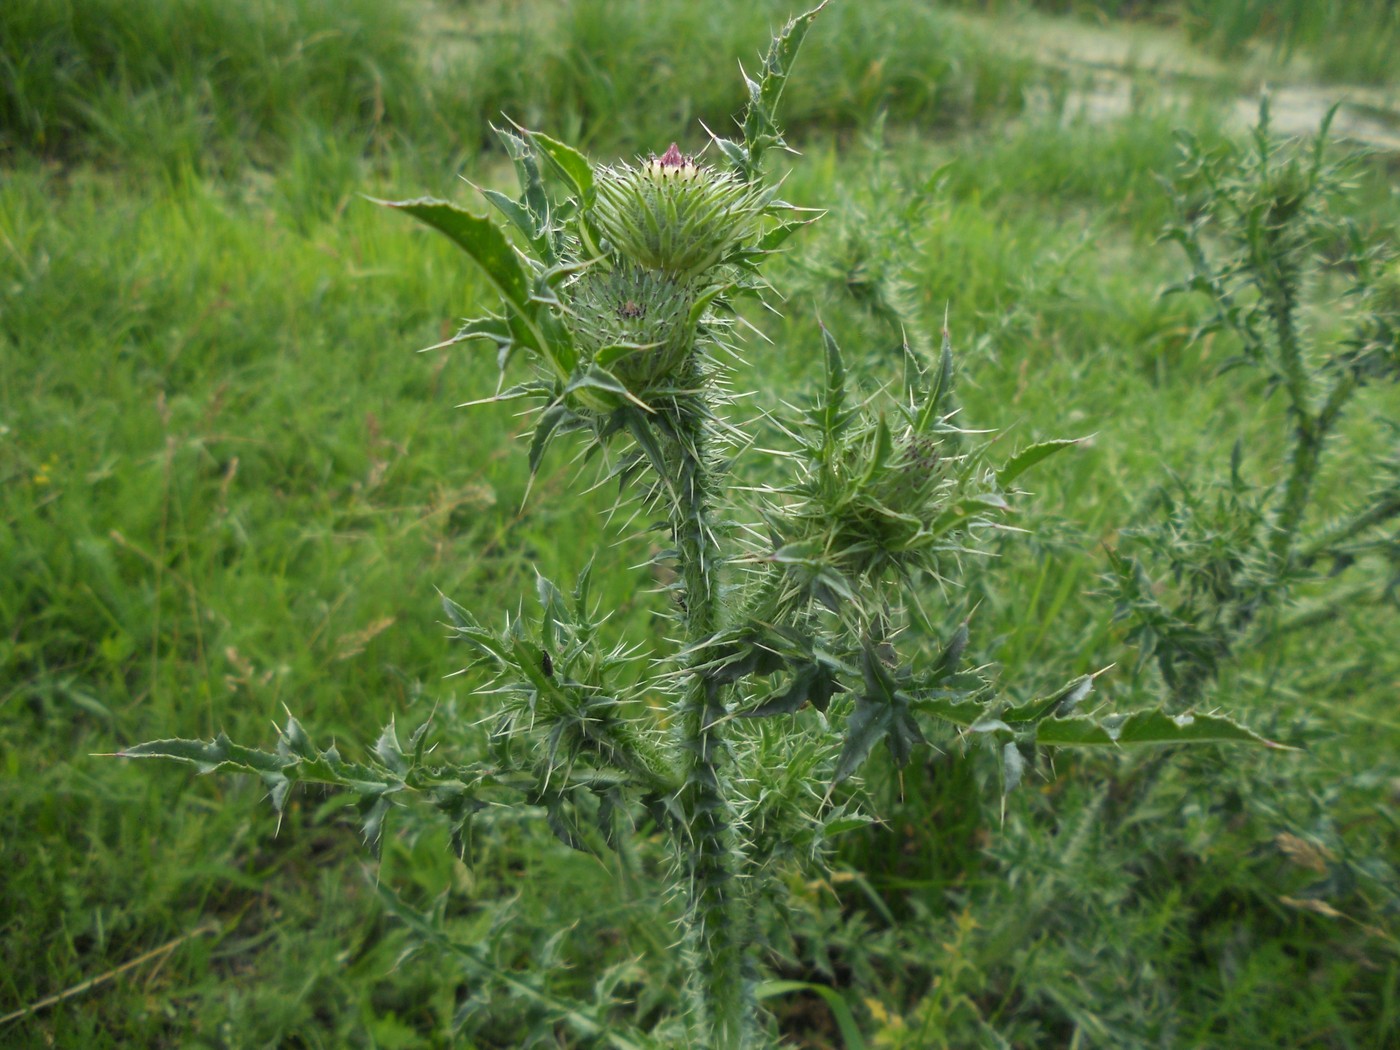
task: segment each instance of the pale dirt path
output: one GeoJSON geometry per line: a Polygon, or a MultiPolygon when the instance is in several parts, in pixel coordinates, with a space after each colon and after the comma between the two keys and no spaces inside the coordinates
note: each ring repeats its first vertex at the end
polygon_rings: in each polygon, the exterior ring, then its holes
{"type": "MultiPolygon", "coordinates": [[[[999,19],[995,24],[996,37],[1049,68],[1061,71],[1073,86],[1059,101],[1066,116],[1104,122],[1130,115],[1146,96],[1169,105],[1187,105],[1196,100],[1227,102],[1231,122],[1242,130],[1257,123],[1261,93],[1269,92],[1272,129],[1289,137],[1315,134],[1330,107],[1341,103],[1331,128],[1334,135],[1381,151],[1400,153],[1400,89],[1321,82],[1313,78],[1305,62],[1298,58],[1282,64],[1263,52],[1239,62],[1223,62],[1190,43],[1179,30],[1137,22],[1098,26],[1071,18],[1033,15],[999,19]]],[[[971,23],[994,28],[985,16],[970,16],[971,23]]]]}

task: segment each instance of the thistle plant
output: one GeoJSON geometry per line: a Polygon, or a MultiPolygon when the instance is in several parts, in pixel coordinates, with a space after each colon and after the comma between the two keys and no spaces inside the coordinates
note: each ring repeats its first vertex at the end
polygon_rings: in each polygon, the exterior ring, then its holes
{"type": "MultiPolygon", "coordinates": [[[[819,860],[828,837],[867,821],[852,779],[879,744],[902,766],[940,724],[945,738],[991,749],[1011,790],[1039,747],[1265,740],[1222,718],[1188,713],[1081,714],[1096,676],[1084,676],[1031,703],[1010,703],[966,660],[971,627],[953,595],[965,573],[984,569],[978,551],[991,533],[1010,527],[1022,473],[1075,441],[1042,441],[995,465],[983,440],[960,429],[952,405],[954,362],[946,329],[935,362],[906,345],[901,376],[873,389],[850,375],[835,339],[823,330],[812,335],[823,377],[805,402],[795,391],[763,423],[781,478],[740,485],[732,465],[759,437],[729,420],[727,381],[739,342],[738,303],[770,293],[763,266],[813,215],[780,199],[766,159],[785,144],[775,118],[788,71],[819,8],[793,19],[771,41],[734,140],[712,136],[708,161],[674,146],[639,161],[600,165],[540,131],[499,130],[519,177],[520,197],[482,191],[515,232],[442,200],[383,202],[447,234],[485,274],[500,297],[500,312],[467,321],[449,344],[493,345],[504,378],[492,400],[532,402],[536,410],[527,459],[533,473],[554,443],[566,440],[601,463],[624,502],[666,539],[654,560],[667,568],[668,652],[606,640],[585,565],[567,590],[540,576],[536,615],[508,614],[497,628],[450,599],[444,609],[489,702],[497,703],[483,757],[453,763],[432,751],[433,724],[420,725],[403,744],[392,722],[361,762],[316,745],[293,717],[271,753],[231,743],[167,740],[127,748],[127,757],[163,757],[263,777],[279,809],[297,781],[337,785],[358,801],[367,839],[377,844],[390,810],[417,801],[446,816],[456,850],[469,859],[470,830],[504,805],[529,806],[570,847],[598,852],[619,848],[639,828],[657,828],[668,842],[691,979],[683,1045],[724,1050],[769,1044],[757,1003],[756,908],[781,893],[781,864],[819,860]],[[508,386],[519,361],[529,373],[508,386]]],[[[621,1045],[655,1045],[661,1037],[595,1019],[515,976],[541,1009],[564,1017],[579,1034],[621,1045]]]]}
{"type": "Polygon", "coordinates": [[[1247,148],[1212,155],[1185,138],[1182,170],[1173,190],[1179,217],[1167,234],[1184,252],[1191,274],[1170,292],[1203,295],[1211,308],[1198,334],[1223,333],[1238,349],[1218,370],[1249,369],[1263,377],[1252,389],[1285,400],[1287,422],[1279,460],[1251,474],[1237,442],[1227,476],[1204,487],[1176,477],[1156,492],[1157,520],[1129,532],[1127,545],[1111,555],[1121,617],[1129,621],[1143,661],[1155,661],[1174,709],[1196,704],[1227,661],[1285,632],[1324,627],[1346,608],[1396,602],[1400,577],[1400,446],[1372,454],[1370,477],[1324,472],[1327,452],[1362,389],[1400,379],[1400,262],[1387,238],[1364,235],[1341,208],[1348,187],[1346,163],[1333,162],[1326,152],[1330,114],[1311,144],[1278,141],[1270,132],[1267,97],[1247,148]],[[1343,503],[1333,505],[1322,484],[1344,490],[1343,503]],[[1299,594],[1323,591],[1304,604],[1299,594]]]}

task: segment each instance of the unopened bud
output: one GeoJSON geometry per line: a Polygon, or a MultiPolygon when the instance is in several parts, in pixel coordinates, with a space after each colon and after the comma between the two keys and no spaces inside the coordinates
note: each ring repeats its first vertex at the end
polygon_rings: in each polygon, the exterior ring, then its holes
{"type": "Polygon", "coordinates": [[[591,358],[608,349],[613,354],[628,346],[636,349],[620,353],[607,366],[637,394],[644,394],[658,386],[675,381],[695,340],[690,318],[693,296],[691,289],[662,275],[624,266],[610,271],[600,270],[584,274],[568,288],[575,330],[581,349],[591,358]]]}
{"type": "Polygon", "coordinates": [[[592,217],[595,226],[618,256],[644,269],[662,271],[684,281],[706,273],[756,234],[766,198],[730,175],[699,165],[674,143],[659,157],[654,155],[640,166],[601,170],[596,185],[597,194],[592,217]]]}

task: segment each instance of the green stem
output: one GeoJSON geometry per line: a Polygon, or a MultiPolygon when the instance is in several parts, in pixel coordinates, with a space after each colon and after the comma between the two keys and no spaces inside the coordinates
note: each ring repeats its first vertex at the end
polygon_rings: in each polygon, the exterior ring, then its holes
{"type": "Polygon", "coordinates": [[[748,903],[737,878],[743,856],[735,833],[733,809],[725,790],[722,767],[729,755],[722,685],[699,670],[709,657],[704,644],[722,627],[719,594],[720,553],[712,521],[712,471],[706,457],[706,430],[701,406],[680,406],[674,439],[676,494],[672,516],[685,602],[685,631],[691,674],[676,708],[676,724],[685,777],[678,799],[686,825],[676,831],[676,846],[688,880],[688,939],[694,953],[700,1022],[706,1050],[736,1050],[751,1045],[755,1027],[754,977],[747,949],[751,924],[748,903]]]}
{"type": "MultiPolygon", "coordinates": [[[[1275,638],[1330,622],[1338,617],[1342,612],[1383,603],[1384,593],[1372,582],[1365,582],[1340,592],[1318,605],[1303,609],[1288,618],[1277,623],[1269,630],[1267,637],[1275,638]]],[[[1264,638],[1251,641],[1251,648],[1263,644],[1264,638]]]]}
{"type": "MultiPolygon", "coordinates": [[[[674,760],[653,739],[621,716],[602,719],[596,718],[583,722],[577,732],[580,745],[600,757],[605,763],[629,772],[647,790],[663,794],[671,793],[680,782],[674,760]]],[[[575,705],[553,681],[542,676],[534,679],[542,701],[556,718],[571,719],[575,716],[575,705]]]]}
{"type": "Polygon", "coordinates": [[[1400,491],[1386,492],[1370,507],[1352,517],[1336,523],[1327,528],[1297,554],[1299,563],[1306,566],[1329,554],[1335,547],[1392,518],[1400,515],[1400,491]]]}
{"type": "Polygon", "coordinates": [[[1343,408],[1356,388],[1355,377],[1345,375],[1334,384],[1323,406],[1315,414],[1308,408],[1305,379],[1290,376],[1290,372],[1301,372],[1303,366],[1295,342],[1292,346],[1292,367],[1285,356],[1285,378],[1296,419],[1290,471],[1270,542],[1270,551],[1277,576],[1282,577],[1294,560],[1294,548],[1318,470],[1325,439],[1338,420],[1343,408]]]}

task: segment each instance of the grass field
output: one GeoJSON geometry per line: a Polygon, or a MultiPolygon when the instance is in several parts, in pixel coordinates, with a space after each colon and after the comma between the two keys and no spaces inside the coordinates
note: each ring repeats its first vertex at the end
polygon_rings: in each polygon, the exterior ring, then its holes
{"type": "MultiPolygon", "coordinates": [[[[501,114],[581,143],[598,161],[702,140],[743,104],[736,59],[750,63],[791,7],[777,2],[244,0],[8,0],[0,15],[0,973],[0,1046],[489,1047],[604,1045],[572,1032],[497,972],[527,973],[554,992],[644,1024],[676,1010],[684,976],[672,952],[678,908],[655,850],[605,862],[563,848],[539,821],[509,817],[483,825],[468,869],[432,821],[392,823],[376,865],[337,798],[301,794],[279,823],[257,783],[102,757],[140,739],[216,734],[269,745],[286,711],[347,750],[436,712],[445,748],[480,751],[484,712],[440,623],[440,592],[488,617],[532,592],[535,571],[569,580],[590,557],[611,631],[660,640],[646,545],[605,528],[611,495],[557,454],[525,497],[528,423],[503,406],[455,408],[494,389],[489,351],[418,354],[491,300],[486,284],[447,243],[362,199],[437,195],[477,205],[467,184],[503,185],[510,167],[489,131],[501,114]],[[458,948],[427,944],[394,911],[437,907],[458,948]]],[[[1047,437],[1093,437],[1036,472],[1026,530],[977,576],[972,648],[1017,698],[1112,664],[1099,689],[1127,707],[1156,703],[1161,687],[1114,619],[1106,556],[1170,474],[1224,478],[1237,440],[1247,464],[1271,470],[1289,421],[1284,403],[1243,371],[1216,378],[1229,337],[1191,338],[1205,305],[1160,291],[1186,275],[1180,252],[1160,242],[1179,127],[1221,146],[1245,135],[1236,113],[1263,82],[1349,105],[1338,116],[1398,126],[1395,5],[1208,3],[835,3],[810,34],[784,106],[794,145],[784,197],[831,209],[769,274],[790,296],[734,377],[755,412],[811,385],[820,371],[819,315],[846,346],[853,366],[891,364],[899,336],[871,305],[896,300],[925,339],[950,318],[966,422],[1014,447],[1047,437]],[[1128,105],[1102,115],[1094,69],[1047,55],[1037,40],[1120,43],[1128,105]]],[[[1236,659],[1212,687],[1208,703],[1300,751],[1044,757],[1002,809],[994,756],[953,746],[901,775],[876,761],[861,786],[880,822],[837,840],[828,871],[786,871],[791,897],[764,912],[764,961],[777,977],[836,990],[777,993],[767,1000],[790,1047],[1381,1047],[1400,1045],[1400,618],[1393,603],[1353,607],[1236,659]]],[[[1369,387],[1329,449],[1319,514],[1340,513],[1396,448],[1397,390],[1369,387]]],[[[1360,231],[1395,243],[1400,156],[1380,145],[1358,163],[1344,209],[1360,231]]],[[[1324,332],[1345,314],[1322,278],[1307,317],[1324,332]]]]}

